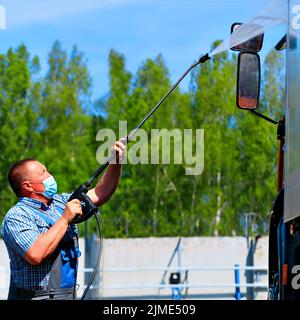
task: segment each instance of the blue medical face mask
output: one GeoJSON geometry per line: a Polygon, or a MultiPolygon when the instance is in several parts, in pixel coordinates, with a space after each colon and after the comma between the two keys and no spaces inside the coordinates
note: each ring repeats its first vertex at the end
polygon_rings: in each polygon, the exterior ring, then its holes
{"type": "Polygon", "coordinates": [[[45,191],[43,193],[37,192],[35,193],[41,194],[48,198],[48,199],[52,199],[53,197],[57,192],[57,184],[53,176],[50,176],[42,182],[45,188],[45,191]]]}

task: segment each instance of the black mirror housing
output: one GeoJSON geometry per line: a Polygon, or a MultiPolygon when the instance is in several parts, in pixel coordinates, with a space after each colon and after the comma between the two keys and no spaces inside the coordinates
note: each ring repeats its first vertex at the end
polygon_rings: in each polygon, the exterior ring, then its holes
{"type": "MultiPolygon", "coordinates": [[[[262,31],[262,33],[238,45],[231,48],[231,50],[236,51],[258,52],[262,49],[264,34],[262,31]]],[[[236,22],[237,23],[233,23],[231,27],[231,33],[233,33],[238,27],[242,25],[242,23],[236,22]]],[[[262,27],[258,25],[252,25],[250,26],[258,29],[262,29],[260,30],[263,31],[262,27]]]]}

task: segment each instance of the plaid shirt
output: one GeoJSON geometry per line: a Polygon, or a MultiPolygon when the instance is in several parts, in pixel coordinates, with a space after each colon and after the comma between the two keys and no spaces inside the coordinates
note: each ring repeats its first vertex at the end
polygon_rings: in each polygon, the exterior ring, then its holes
{"type": "MultiPolygon", "coordinates": [[[[51,267],[54,260],[50,257],[46,258],[40,265],[30,265],[24,258],[25,254],[41,234],[49,230],[49,226],[39,215],[34,212],[39,209],[55,223],[60,217],[71,194],[65,194],[55,195],[52,202],[49,206],[38,200],[25,197],[19,198],[18,204],[13,207],[8,211],[2,224],[2,236],[7,248],[8,254],[10,259],[11,279],[14,285],[20,288],[32,290],[43,290],[47,289],[51,267]]],[[[64,237],[64,240],[72,240],[74,236],[78,237],[76,225],[70,225],[64,237]]]]}

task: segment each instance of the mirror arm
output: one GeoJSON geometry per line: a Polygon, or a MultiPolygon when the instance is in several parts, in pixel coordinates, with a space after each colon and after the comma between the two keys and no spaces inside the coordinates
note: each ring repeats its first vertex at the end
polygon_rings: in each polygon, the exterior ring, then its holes
{"type": "Polygon", "coordinates": [[[279,123],[279,122],[272,119],[254,110],[250,110],[251,112],[267,121],[273,124],[274,124],[278,125],[279,123]]]}

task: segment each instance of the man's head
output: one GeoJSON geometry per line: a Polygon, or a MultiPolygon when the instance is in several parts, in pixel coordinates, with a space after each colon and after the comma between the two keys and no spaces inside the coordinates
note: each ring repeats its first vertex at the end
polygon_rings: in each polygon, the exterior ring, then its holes
{"type": "Polygon", "coordinates": [[[19,198],[23,196],[27,197],[40,199],[41,197],[45,197],[44,193],[46,192],[47,187],[44,182],[47,179],[51,179],[51,175],[43,164],[32,158],[24,159],[13,164],[9,171],[8,176],[8,180],[10,185],[12,189],[19,198]]]}

